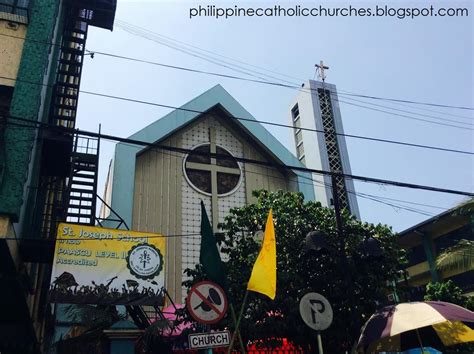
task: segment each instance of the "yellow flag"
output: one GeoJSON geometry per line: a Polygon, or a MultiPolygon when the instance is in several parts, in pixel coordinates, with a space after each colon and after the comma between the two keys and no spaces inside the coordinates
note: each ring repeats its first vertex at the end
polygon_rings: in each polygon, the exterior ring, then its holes
{"type": "Polygon", "coordinates": [[[270,209],[267,220],[262,247],[253,268],[251,276],[247,286],[247,290],[261,293],[269,297],[273,300],[276,294],[276,242],[273,221],[272,214],[272,210],[270,209]]]}

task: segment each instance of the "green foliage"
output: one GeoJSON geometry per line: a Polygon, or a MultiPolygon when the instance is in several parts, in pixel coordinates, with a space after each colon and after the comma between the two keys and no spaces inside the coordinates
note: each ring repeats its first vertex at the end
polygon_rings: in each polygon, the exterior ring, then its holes
{"type": "Polygon", "coordinates": [[[458,243],[453,246],[448,248],[437,257],[436,261],[436,265],[439,270],[443,271],[447,271],[452,270],[466,272],[474,269],[474,241],[467,240],[462,238],[458,243]]]}
{"type": "Polygon", "coordinates": [[[462,293],[462,289],[457,286],[452,280],[445,281],[447,282],[428,283],[426,287],[426,293],[423,300],[430,301],[442,301],[451,303],[459,305],[468,309],[472,311],[474,310],[474,298],[465,296],[462,293]]]}
{"type": "MultiPolygon", "coordinates": [[[[255,236],[257,232],[264,229],[269,209],[273,209],[277,246],[277,294],[274,302],[257,293],[250,293],[241,326],[244,339],[252,340],[286,338],[298,345],[315,350],[315,333],[304,324],[299,313],[299,302],[302,296],[310,291],[323,294],[331,303],[334,311],[334,323],[322,334],[326,352],[340,352],[350,349],[353,341],[357,339],[360,328],[370,315],[385,302],[388,290],[387,281],[395,280],[406,256],[397,244],[397,237],[388,226],[363,223],[347,213],[343,215],[345,242],[339,242],[333,208],[322,208],[320,203],[305,202],[302,193],[272,192],[262,190],[254,192],[257,202],[240,208],[232,209],[222,225],[221,248],[227,268],[231,300],[238,312],[252,268],[260,247],[260,242],[255,236]],[[319,254],[305,253],[305,237],[308,232],[319,230],[327,235],[326,240],[331,249],[319,254]],[[384,257],[369,258],[361,248],[361,243],[369,237],[377,239],[384,253],[384,257]],[[341,260],[344,253],[345,261],[341,260]]],[[[189,286],[205,277],[201,267],[186,272],[193,278],[184,284],[189,286]]],[[[234,327],[229,318],[219,327],[234,327]]]]}

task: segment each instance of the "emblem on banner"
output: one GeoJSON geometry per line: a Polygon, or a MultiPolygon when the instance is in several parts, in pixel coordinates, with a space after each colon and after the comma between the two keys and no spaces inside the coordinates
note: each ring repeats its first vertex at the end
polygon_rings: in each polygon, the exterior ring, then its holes
{"type": "Polygon", "coordinates": [[[151,279],[158,275],[163,268],[163,257],[159,250],[152,244],[143,243],[132,247],[128,253],[126,258],[127,266],[131,273],[138,278],[143,279],[151,279]]]}

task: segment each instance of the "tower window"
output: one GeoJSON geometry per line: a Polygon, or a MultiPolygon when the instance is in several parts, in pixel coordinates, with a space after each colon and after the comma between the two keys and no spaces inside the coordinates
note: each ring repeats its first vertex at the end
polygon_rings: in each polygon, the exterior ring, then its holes
{"type": "Polygon", "coordinates": [[[303,156],[304,154],[304,149],[303,144],[301,144],[296,148],[297,150],[297,157],[299,158],[303,156]]]}
{"type": "Polygon", "coordinates": [[[295,133],[295,137],[296,145],[299,145],[302,141],[303,137],[302,136],[302,130],[300,129],[295,133]]]}
{"type": "Polygon", "coordinates": [[[292,111],[291,109],[293,119],[295,122],[298,118],[299,119],[300,114],[299,113],[299,108],[297,103],[292,109],[292,111]]]}

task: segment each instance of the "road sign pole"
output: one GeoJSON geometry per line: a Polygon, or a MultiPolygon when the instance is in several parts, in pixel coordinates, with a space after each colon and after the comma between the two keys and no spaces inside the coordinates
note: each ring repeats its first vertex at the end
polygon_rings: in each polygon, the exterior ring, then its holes
{"type": "MultiPolygon", "coordinates": [[[[206,354],[211,354],[213,353],[213,349],[211,348],[209,348],[206,350],[205,351],[206,354]]],[[[210,325],[205,325],[205,328],[206,332],[210,332],[211,328],[210,325]]]]}
{"type": "Polygon", "coordinates": [[[321,332],[319,331],[317,331],[317,335],[318,349],[319,354],[323,354],[323,348],[322,343],[321,332]]]}

